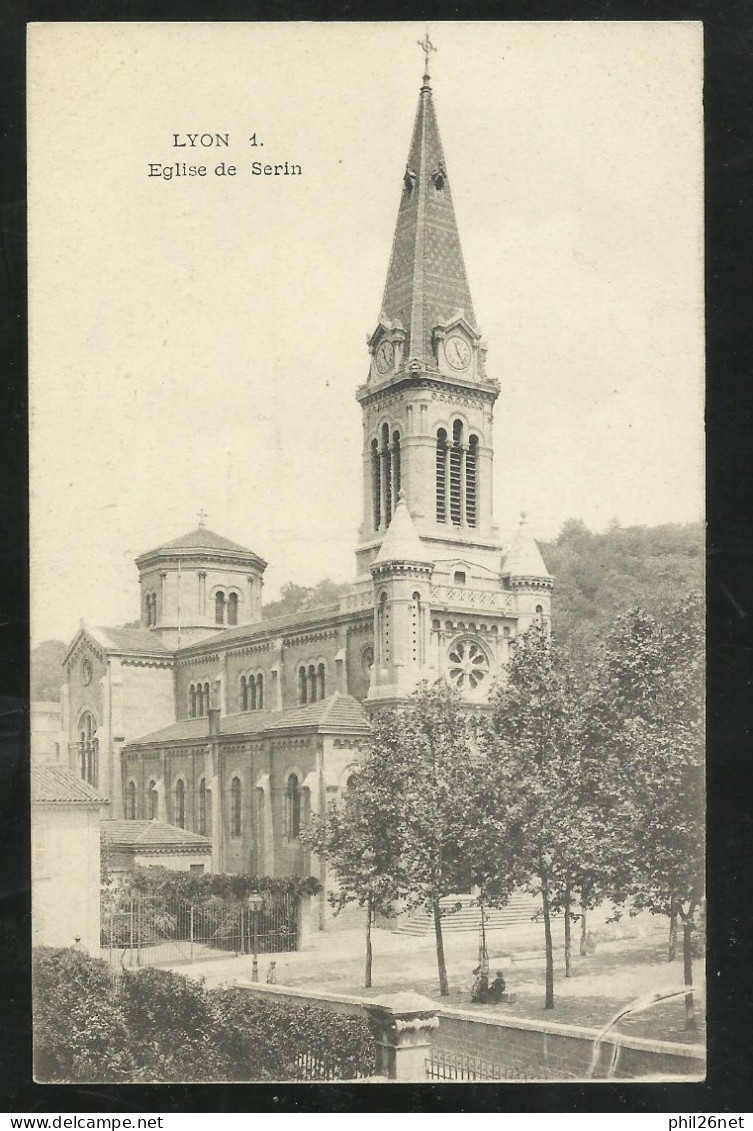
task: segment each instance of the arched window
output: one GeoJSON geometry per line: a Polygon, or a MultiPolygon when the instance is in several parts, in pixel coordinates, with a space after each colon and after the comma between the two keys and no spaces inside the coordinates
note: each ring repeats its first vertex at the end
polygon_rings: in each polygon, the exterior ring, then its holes
{"type": "Polygon", "coordinates": [[[543,606],[539,604],[535,609],[536,614],[536,618],[539,624],[543,624],[543,620],[544,612],[543,606]]]}
{"type": "Polygon", "coordinates": [[[80,777],[95,787],[98,783],[98,739],[96,735],[97,725],[91,713],[87,711],[82,715],[79,725],[79,743],[80,777]]]}
{"type": "Polygon", "coordinates": [[[150,820],[157,820],[159,813],[159,798],[155,780],[151,780],[149,784],[148,797],[148,811],[150,820]]]}
{"type": "Polygon", "coordinates": [[[215,620],[217,624],[225,624],[225,609],[226,601],[224,591],[217,591],[215,598],[215,620]]]}
{"type": "Polygon", "coordinates": [[[228,625],[238,625],[238,593],[230,593],[228,597],[227,608],[228,606],[228,625]]]}
{"type": "Polygon", "coordinates": [[[309,699],[311,703],[316,702],[317,698],[317,683],[316,670],[314,665],[310,665],[308,669],[309,699]]]}
{"type": "Polygon", "coordinates": [[[256,705],[258,710],[263,710],[263,676],[260,672],[256,678],[256,705]]]}
{"type": "Polygon", "coordinates": [[[196,712],[197,716],[202,716],[204,713],[204,705],[203,688],[201,684],[199,684],[196,689],[196,712]]]}
{"type": "Polygon", "coordinates": [[[477,435],[472,435],[469,440],[468,448],[465,458],[465,483],[466,505],[466,524],[474,528],[477,524],[477,481],[478,459],[478,439],[477,435]]]}
{"type": "Polygon", "coordinates": [[[257,710],[257,691],[256,680],[254,676],[250,675],[248,678],[248,688],[249,710],[257,710]]]}
{"type": "Polygon", "coordinates": [[[436,453],[436,521],[444,524],[447,520],[447,457],[448,453],[447,434],[444,429],[439,429],[437,434],[436,453]]]}
{"type": "Polygon", "coordinates": [[[305,666],[301,666],[299,669],[299,702],[302,704],[306,704],[308,700],[307,689],[307,675],[305,666]]]}
{"type": "Polygon", "coordinates": [[[393,496],[394,504],[397,505],[401,488],[401,458],[400,433],[396,430],[393,434],[392,447],[392,478],[393,496]]]}
{"type": "Polygon", "coordinates": [[[196,688],[194,684],[191,684],[190,688],[189,711],[191,717],[196,717],[197,711],[197,699],[196,688]]]}
{"type": "Polygon", "coordinates": [[[382,427],[382,470],[384,489],[383,493],[384,497],[384,517],[385,525],[389,525],[392,514],[393,505],[393,500],[390,451],[390,440],[389,425],[385,422],[382,427]]]}
{"type": "Polygon", "coordinates": [[[207,681],[204,685],[204,714],[208,714],[211,705],[210,700],[210,691],[209,684],[207,681]]]}
{"type": "Polygon", "coordinates": [[[185,818],[186,814],[185,805],[185,784],[182,779],[177,779],[175,786],[174,819],[174,824],[180,828],[185,828],[185,818]]]}
{"type": "Polygon", "coordinates": [[[298,778],[296,774],[291,774],[288,779],[286,793],[286,829],[288,838],[292,840],[299,836],[301,823],[301,792],[298,778]]]}
{"type": "Polygon", "coordinates": [[[377,439],[373,439],[371,446],[371,460],[373,503],[374,528],[377,532],[380,527],[382,518],[381,511],[381,480],[380,461],[378,443],[377,439]]]}
{"type": "Polygon", "coordinates": [[[248,711],[248,689],[245,675],[242,676],[240,681],[241,703],[241,711],[248,711]]]}
{"type": "Polygon", "coordinates": [[[233,777],[231,785],[231,815],[230,813],[231,836],[236,837],[241,837],[242,821],[242,804],[241,783],[239,777],[233,777]]]}
{"type": "Polygon", "coordinates": [[[324,663],[319,663],[317,670],[318,696],[320,700],[324,699],[326,696],[326,680],[325,667],[324,663]]]}
{"type": "Polygon", "coordinates": [[[356,774],[352,772],[348,777],[346,781],[345,791],[349,794],[353,792],[355,788],[356,784],[356,774]]]}
{"type": "Polygon", "coordinates": [[[136,820],[136,787],[135,782],[129,780],[126,791],[126,819],[131,820],[136,820]]]}
{"type": "Polygon", "coordinates": [[[455,420],[453,427],[453,441],[450,451],[449,468],[450,490],[450,518],[453,525],[460,525],[462,516],[462,460],[463,452],[462,448],[463,426],[461,420],[455,420]]]}

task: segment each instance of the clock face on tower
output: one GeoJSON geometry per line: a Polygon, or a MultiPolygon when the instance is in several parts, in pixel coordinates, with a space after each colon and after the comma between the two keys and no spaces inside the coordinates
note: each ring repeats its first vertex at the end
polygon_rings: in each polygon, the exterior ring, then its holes
{"type": "Polygon", "coordinates": [[[376,363],[377,369],[380,374],[385,374],[393,367],[394,361],[394,347],[391,341],[383,341],[378,348],[376,354],[376,363]]]}
{"type": "Polygon", "coordinates": [[[463,370],[467,368],[471,359],[471,348],[466,339],[456,334],[449,337],[445,343],[445,355],[450,365],[457,370],[463,370]]]}

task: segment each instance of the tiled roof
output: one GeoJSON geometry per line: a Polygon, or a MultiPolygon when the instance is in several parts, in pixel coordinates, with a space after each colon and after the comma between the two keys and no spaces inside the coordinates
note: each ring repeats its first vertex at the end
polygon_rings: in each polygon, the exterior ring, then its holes
{"type": "Polygon", "coordinates": [[[157,635],[144,628],[108,627],[97,627],[90,630],[91,634],[108,650],[113,650],[130,654],[170,654],[172,650],[165,646],[157,635]]]}
{"type": "Polygon", "coordinates": [[[403,188],[382,306],[382,316],[393,322],[399,321],[408,333],[407,354],[427,364],[435,365],[431,339],[432,330],[436,325],[447,322],[461,310],[470,326],[477,330],[472,304],[430,87],[426,83],[421,89],[405,177],[413,183],[403,188]]]}
{"type": "MultiPolygon", "coordinates": [[[[300,728],[312,728],[324,732],[354,731],[360,733],[368,733],[369,725],[363,707],[354,697],[335,692],[332,696],[318,702],[274,712],[248,712],[231,714],[220,717],[220,736],[258,735],[300,728]]],[[[209,742],[209,726],[207,717],[180,720],[170,726],[144,736],[127,744],[127,748],[151,744],[165,744],[196,741],[209,742]]]]}
{"type": "Polygon", "coordinates": [[[211,852],[211,839],[189,831],[159,821],[141,820],[111,819],[101,822],[101,829],[110,847],[117,848],[137,848],[143,850],[165,848],[191,848],[199,852],[211,852]]]}
{"type": "Polygon", "coordinates": [[[255,624],[239,626],[220,631],[180,650],[181,655],[190,650],[205,650],[227,645],[239,640],[252,639],[269,634],[273,635],[285,630],[318,625],[321,621],[329,620],[340,612],[339,601],[328,605],[301,611],[274,618],[264,619],[255,624]]]}
{"type": "Polygon", "coordinates": [[[172,551],[199,552],[217,552],[221,554],[232,554],[256,559],[262,566],[266,566],[266,562],[253,551],[203,526],[199,527],[170,541],[166,542],[143,553],[136,559],[137,563],[155,554],[168,553],[172,551]]]}
{"type": "Polygon", "coordinates": [[[92,786],[80,778],[66,766],[46,763],[31,763],[31,801],[38,803],[56,803],[65,804],[70,803],[107,805],[108,801],[92,786]]]}

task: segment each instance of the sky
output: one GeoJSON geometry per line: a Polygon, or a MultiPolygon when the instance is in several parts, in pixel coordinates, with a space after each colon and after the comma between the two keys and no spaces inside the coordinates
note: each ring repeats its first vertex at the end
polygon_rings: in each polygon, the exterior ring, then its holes
{"type": "MultiPolygon", "coordinates": [[[[423,24],[72,23],[31,25],[29,39],[29,184],[32,640],[70,639],[80,624],[119,624],[139,617],[136,555],[193,528],[203,508],[208,526],[267,558],[265,597],[273,600],[283,583],[352,578],[361,504],[361,423],[354,392],[368,371],[366,340],[377,324],[423,66],[423,24]],[[173,134],[230,133],[227,149],[173,147],[173,134]],[[149,165],[205,164],[205,178],[148,176],[149,165]],[[253,161],[300,164],[300,177],[252,177],[253,161]],[[220,160],[237,167],[236,177],[214,175],[220,160]]],[[[475,311],[488,344],[487,371],[502,383],[495,413],[495,513],[506,538],[524,509],[536,537],[550,539],[570,516],[598,531],[615,519],[624,525],[696,521],[703,515],[702,29],[692,22],[530,22],[432,24],[432,86],[475,311]]]]}

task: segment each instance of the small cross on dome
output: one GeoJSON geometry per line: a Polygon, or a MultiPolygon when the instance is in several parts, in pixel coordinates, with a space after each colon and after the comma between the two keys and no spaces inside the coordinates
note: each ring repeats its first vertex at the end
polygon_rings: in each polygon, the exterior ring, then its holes
{"type": "Polygon", "coordinates": [[[205,521],[208,516],[203,507],[198,513],[198,520],[200,528],[205,528],[206,523],[205,521]]]}

